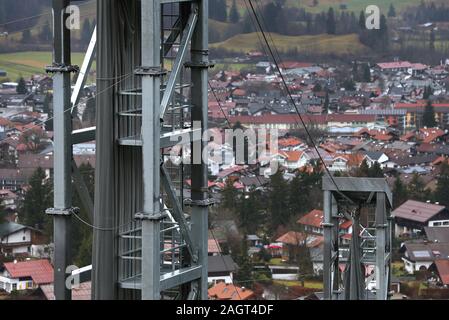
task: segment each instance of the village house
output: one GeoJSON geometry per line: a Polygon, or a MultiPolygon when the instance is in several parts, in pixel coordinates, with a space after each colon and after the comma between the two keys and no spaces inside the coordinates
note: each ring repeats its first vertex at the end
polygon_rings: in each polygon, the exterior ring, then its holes
{"type": "Polygon", "coordinates": [[[392,216],[394,217],[395,225],[395,237],[410,236],[415,236],[423,232],[426,226],[430,226],[433,221],[449,220],[449,212],[446,207],[436,204],[421,202],[413,200],[408,200],[392,212],[392,216]]]}
{"type": "Polygon", "coordinates": [[[9,293],[16,291],[30,290],[39,288],[39,286],[53,283],[54,275],[53,267],[48,260],[41,259],[43,260],[32,260],[20,262],[15,261],[10,263],[4,263],[3,269],[0,269],[0,289],[2,289],[9,293]]]}
{"type": "Polygon", "coordinates": [[[46,251],[46,246],[48,243],[48,239],[44,236],[42,232],[34,228],[11,222],[7,222],[0,224],[0,253],[5,256],[9,256],[13,257],[17,256],[36,257],[40,257],[48,255],[46,251]]]}
{"type": "Polygon", "coordinates": [[[449,260],[449,243],[434,243],[423,241],[406,241],[403,245],[400,251],[405,255],[402,258],[404,265],[405,270],[409,273],[412,274],[418,271],[427,271],[433,263],[438,260],[449,260]]]}
{"type": "Polygon", "coordinates": [[[217,255],[208,256],[208,283],[212,283],[214,284],[219,282],[223,282],[227,284],[233,283],[234,274],[239,268],[230,255],[223,255],[219,254],[217,255]]]}

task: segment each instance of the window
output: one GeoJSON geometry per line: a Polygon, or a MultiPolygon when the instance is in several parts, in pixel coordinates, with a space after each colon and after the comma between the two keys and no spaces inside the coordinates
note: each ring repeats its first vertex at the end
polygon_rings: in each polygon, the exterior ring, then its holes
{"type": "Polygon", "coordinates": [[[12,285],[12,291],[16,291],[17,289],[17,284],[15,283],[13,284],[12,285]]]}

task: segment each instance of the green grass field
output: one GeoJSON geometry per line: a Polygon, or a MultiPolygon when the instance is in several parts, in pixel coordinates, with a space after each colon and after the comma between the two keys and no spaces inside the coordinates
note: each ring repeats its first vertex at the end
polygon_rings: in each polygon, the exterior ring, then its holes
{"type": "MultiPolygon", "coordinates": [[[[326,10],[331,6],[338,10],[339,10],[341,4],[347,4],[347,11],[353,11],[358,13],[362,10],[365,10],[368,5],[377,5],[385,15],[386,13],[387,15],[390,4],[393,4],[398,12],[399,12],[408,7],[419,5],[422,0],[318,0],[318,6],[313,6],[314,0],[286,0],[286,5],[289,7],[304,8],[308,11],[314,13],[326,10]]],[[[245,0],[236,0],[241,15],[245,14],[246,10],[245,0]]],[[[434,2],[437,4],[448,0],[424,0],[427,2],[434,2]]],[[[273,0],[257,0],[261,5],[273,0]]],[[[231,6],[233,0],[227,0],[228,10],[231,6]]],[[[254,0],[253,0],[254,5],[256,0],[254,0]]]]}
{"type": "MultiPolygon", "coordinates": [[[[359,42],[358,35],[354,34],[338,36],[334,36],[325,34],[310,36],[287,36],[276,34],[271,34],[274,42],[279,51],[287,51],[295,48],[300,52],[328,54],[335,54],[339,55],[352,54],[360,54],[368,51],[367,47],[359,42]]],[[[248,33],[235,36],[222,42],[211,44],[211,48],[220,48],[245,53],[254,50],[258,50],[261,46],[256,33],[248,33]]]]}
{"type": "MultiPolygon", "coordinates": [[[[0,69],[4,70],[8,73],[7,77],[12,81],[16,81],[20,76],[24,77],[28,77],[34,74],[41,74],[45,73],[44,68],[52,63],[52,54],[49,52],[17,52],[19,53],[0,54],[0,69]]],[[[84,56],[82,53],[72,53],[72,63],[81,66],[84,56]]],[[[93,68],[95,68],[95,64],[94,62],[93,68]]]]}
{"type": "MultiPolygon", "coordinates": [[[[420,4],[422,0],[318,0],[318,5],[314,7],[313,4],[313,0],[287,0],[287,5],[293,7],[300,7],[305,8],[308,12],[320,12],[324,10],[328,10],[331,6],[338,10],[341,4],[347,4],[347,11],[353,11],[358,13],[363,10],[365,10],[367,6],[372,5],[377,5],[381,9],[382,13],[387,14],[390,6],[392,2],[395,7],[397,12],[399,12],[404,9],[408,7],[416,6],[420,4]]],[[[442,2],[445,0],[426,0],[426,2],[433,2],[437,3],[442,2]]]]}

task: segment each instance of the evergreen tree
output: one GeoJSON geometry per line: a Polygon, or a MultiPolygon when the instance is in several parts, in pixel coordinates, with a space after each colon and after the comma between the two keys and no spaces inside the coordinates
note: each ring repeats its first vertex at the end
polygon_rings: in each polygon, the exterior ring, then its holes
{"type": "Polygon", "coordinates": [[[323,107],[323,112],[324,114],[328,114],[329,113],[330,103],[329,93],[327,90],[326,93],[324,104],[323,107]]]}
{"type": "Polygon", "coordinates": [[[96,98],[93,96],[89,96],[86,102],[86,106],[83,112],[82,119],[82,121],[88,124],[89,125],[93,125],[95,124],[96,114],[96,98]]]}
{"type": "Polygon", "coordinates": [[[430,128],[432,128],[436,126],[435,113],[434,108],[431,101],[429,99],[428,102],[425,108],[423,116],[423,126],[430,128]]]}
{"type": "Polygon", "coordinates": [[[428,196],[428,192],[426,192],[424,183],[418,174],[414,173],[413,177],[408,186],[408,192],[410,199],[412,199],[418,201],[426,201],[428,196]]]}
{"type": "Polygon", "coordinates": [[[252,281],[253,277],[252,272],[253,267],[252,262],[248,254],[248,250],[247,235],[245,234],[242,242],[241,243],[240,250],[239,254],[235,256],[236,261],[239,267],[239,268],[235,276],[236,280],[249,285],[245,285],[245,287],[252,287],[252,281]]]}
{"type": "Polygon", "coordinates": [[[27,94],[28,92],[26,85],[26,82],[24,78],[22,77],[20,77],[18,81],[18,85],[16,90],[18,94],[27,94]]]}
{"type": "Polygon", "coordinates": [[[312,91],[315,92],[320,92],[322,91],[322,87],[320,83],[318,83],[313,87],[312,91]]]}
{"type": "Polygon", "coordinates": [[[435,33],[434,29],[432,29],[430,34],[430,38],[429,47],[430,51],[433,52],[435,51],[435,33]]]}
{"type": "Polygon", "coordinates": [[[363,78],[364,82],[371,82],[371,72],[370,68],[368,64],[364,64],[363,67],[363,78]]]}
{"type": "MultiPolygon", "coordinates": [[[[72,222],[72,255],[75,259],[74,261],[77,266],[83,267],[92,263],[92,238],[93,234],[92,229],[85,225],[80,223],[76,218],[72,222]]],[[[94,199],[95,173],[94,168],[88,163],[84,163],[79,166],[79,171],[82,178],[92,199],[94,199]]],[[[73,197],[73,205],[80,208],[79,216],[85,220],[89,220],[89,215],[87,209],[79,196],[78,192],[74,192],[73,197]]],[[[75,184],[72,189],[76,190],[75,184]]]]}
{"type": "Polygon", "coordinates": [[[31,33],[29,29],[22,31],[22,43],[27,44],[31,43],[31,33]]]}
{"type": "Polygon", "coordinates": [[[237,7],[236,2],[237,1],[233,0],[229,15],[229,19],[231,23],[238,23],[240,19],[240,15],[238,10],[237,7]]]}
{"type": "Polygon", "coordinates": [[[399,176],[395,180],[393,188],[393,199],[394,205],[393,203],[394,208],[396,208],[403,204],[408,198],[408,193],[407,188],[403,183],[399,176]]]}
{"type": "Polygon", "coordinates": [[[52,37],[52,32],[48,24],[47,24],[43,26],[39,35],[39,40],[42,42],[47,42],[51,41],[52,37]]]}
{"type": "Polygon", "coordinates": [[[92,34],[92,27],[90,22],[89,19],[85,19],[83,25],[81,33],[81,40],[83,44],[87,44],[90,42],[92,34]]]}
{"type": "Polygon", "coordinates": [[[389,9],[388,16],[389,17],[396,17],[396,10],[393,4],[391,4],[389,9]]]}
{"type": "Polygon", "coordinates": [[[369,177],[370,175],[370,169],[366,159],[364,159],[357,171],[356,175],[359,177],[369,177]]]}
{"type": "MultiPolygon", "coordinates": [[[[256,191],[252,191],[247,195],[241,198],[237,203],[238,218],[240,223],[240,227],[244,230],[245,233],[250,234],[256,234],[261,222],[260,209],[259,204],[261,203],[258,199],[256,191]]],[[[234,203],[236,202],[234,199],[234,203]]]]}
{"type": "Polygon", "coordinates": [[[359,26],[360,30],[365,30],[366,28],[366,19],[364,11],[362,10],[359,17],[359,26]]]}
{"type": "Polygon", "coordinates": [[[442,165],[441,163],[440,172],[437,179],[437,187],[435,193],[435,199],[442,205],[449,207],[449,166],[446,160],[442,165]]]}
{"type": "Polygon", "coordinates": [[[432,94],[433,94],[432,89],[429,84],[429,86],[426,86],[424,89],[423,95],[423,99],[428,100],[432,94]]]}
{"type": "Polygon", "coordinates": [[[336,21],[334,9],[331,7],[330,7],[327,14],[326,26],[326,30],[328,34],[336,35],[336,21]]]}
{"type": "Polygon", "coordinates": [[[284,180],[282,172],[278,171],[273,175],[271,177],[271,189],[269,195],[269,211],[271,218],[271,225],[274,231],[280,225],[285,225],[289,222],[290,218],[288,207],[288,193],[286,193],[288,186],[287,182],[284,180]]]}
{"type": "Polygon", "coordinates": [[[36,228],[40,230],[45,230],[50,233],[50,227],[51,219],[46,215],[45,211],[52,206],[53,197],[52,192],[52,187],[50,182],[46,180],[45,171],[39,167],[30,178],[29,183],[29,188],[25,195],[25,197],[19,214],[19,218],[25,225],[36,228]]]}
{"type": "Polygon", "coordinates": [[[46,94],[45,97],[43,105],[43,112],[48,115],[48,119],[52,119],[47,121],[46,120],[45,127],[46,131],[53,131],[53,118],[52,97],[50,94],[46,94]]]}
{"type": "Polygon", "coordinates": [[[381,178],[384,177],[383,171],[379,163],[376,161],[369,169],[369,177],[377,178],[381,178]]]}
{"type": "Polygon", "coordinates": [[[226,181],[225,188],[223,189],[222,196],[222,204],[221,202],[222,207],[230,210],[234,210],[235,209],[235,205],[237,198],[237,191],[234,187],[234,183],[232,179],[228,178],[226,181]]]}

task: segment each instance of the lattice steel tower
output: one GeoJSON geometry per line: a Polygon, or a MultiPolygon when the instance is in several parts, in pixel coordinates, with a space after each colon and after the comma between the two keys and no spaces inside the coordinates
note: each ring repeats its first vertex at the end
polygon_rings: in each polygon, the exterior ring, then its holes
{"type": "Polygon", "coordinates": [[[204,146],[201,136],[207,128],[208,84],[208,0],[97,0],[97,25],[80,71],[70,63],[70,31],[64,23],[69,14],[64,11],[71,2],[67,0],[53,0],[54,20],[54,64],[46,70],[54,73],[54,179],[55,195],[54,208],[47,211],[55,217],[55,295],[57,299],[70,299],[70,291],[65,285],[67,266],[71,264],[70,249],[70,220],[75,212],[70,199],[72,178],[88,211],[93,212],[92,223],[94,231],[92,279],[92,299],[207,299],[207,248],[208,222],[207,165],[197,159],[191,164],[173,164],[191,150],[192,158],[200,156],[204,146]],[[96,52],[97,70],[97,127],[72,132],[70,111],[79,101],[79,94],[84,85],[96,52]],[[95,204],[90,198],[74,163],[71,145],[96,139],[96,171],[95,204]],[[70,72],[78,72],[78,79],[74,91],[70,90],[70,72]],[[175,149],[179,140],[192,147],[175,149]],[[191,190],[184,190],[185,179],[191,179],[191,190]],[[176,156],[169,159],[168,154],[176,156]]]}

